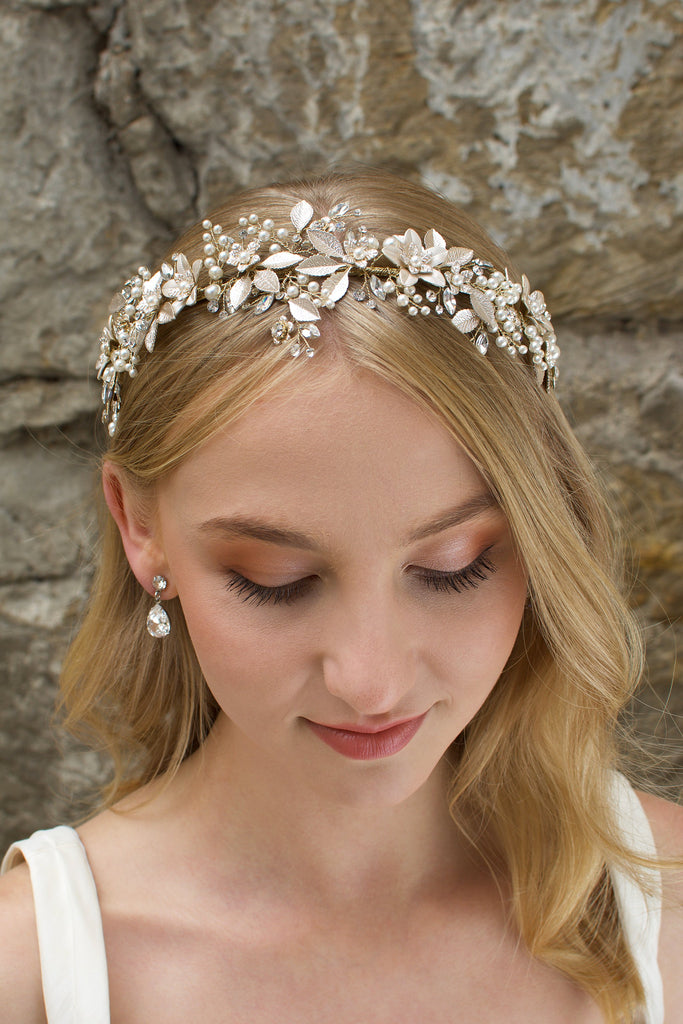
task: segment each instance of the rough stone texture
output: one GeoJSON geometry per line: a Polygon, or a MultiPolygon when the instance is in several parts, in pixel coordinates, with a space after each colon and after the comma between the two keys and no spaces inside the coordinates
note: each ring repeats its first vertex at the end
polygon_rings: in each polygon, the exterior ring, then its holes
{"type": "Polygon", "coordinates": [[[683,537],[681,533],[681,510],[683,506],[683,389],[680,382],[683,363],[683,332],[679,329],[659,333],[648,326],[612,334],[594,333],[594,328],[574,326],[563,331],[562,404],[577,433],[600,470],[622,522],[632,558],[632,602],[644,626],[647,649],[647,675],[634,707],[639,743],[644,749],[638,767],[661,783],[670,782],[672,796],[678,796],[683,769],[683,746],[680,729],[683,713],[683,674],[678,652],[683,644],[683,537]]]}
{"type": "Polygon", "coordinates": [[[93,757],[68,746],[60,757],[47,728],[60,659],[87,589],[92,533],[89,509],[93,418],[98,394],[86,378],[108,298],[133,267],[158,255],[175,233],[235,187],[356,163],[381,165],[437,186],[484,223],[545,292],[564,341],[562,400],[625,512],[640,574],[633,595],[647,629],[650,683],[637,708],[640,736],[666,736],[666,763],[651,775],[679,779],[683,760],[679,718],[660,713],[667,696],[677,717],[683,713],[675,656],[683,599],[680,514],[683,485],[682,231],[683,227],[683,9],[677,0],[510,0],[392,0],[391,5],[362,0],[144,0],[9,0],[0,10],[3,60],[0,64],[0,204],[0,453],[3,485],[0,506],[0,626],[3,674],[0,689],[0,842],[65,817],[70,799],[101,771],[93,757]]]}

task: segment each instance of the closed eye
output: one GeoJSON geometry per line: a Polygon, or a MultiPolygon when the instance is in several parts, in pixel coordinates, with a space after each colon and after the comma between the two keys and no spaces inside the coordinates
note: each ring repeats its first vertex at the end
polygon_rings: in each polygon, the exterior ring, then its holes
{"type": "MultiPolygon", "coordinates": [[[[469,589],[474,589],[489,578],[496,570],[488,555],[490,549],[486,549],[480,556],[468,565],[459,570],[449,572],[420,568],[416,568],[413,574],[426,589],[442,593],[460,593],[469,589]]],[[[271,587],[259,584],[232,570],[227,583],[227,589],[233,591],[246,603],[251,603],[259,606],[267,604],[291,604],[308,594],[318,579],[318,576],[308,576],[292,582],[271,587]]]]}
{"type": "Polygon", "coordinates": [[[316,576],[310,576],[284,584],[272,587],[261,585],[232,570],[226,589],[235,591],[243,601],[257,605],[270,604],[290,604],[308,592],[317,578],[316,576]]]}
{"type": "Polygon", "coordinates": [[[474,589],[489,578],[497,570],[487,555],[490,549],[486,549],[481,555],[468,565],[459,570],[448,572],[424,569],[416,570],[415,574],[427,588],[439,592],[451,592],[460,593],[469,589],[474,589]]]}

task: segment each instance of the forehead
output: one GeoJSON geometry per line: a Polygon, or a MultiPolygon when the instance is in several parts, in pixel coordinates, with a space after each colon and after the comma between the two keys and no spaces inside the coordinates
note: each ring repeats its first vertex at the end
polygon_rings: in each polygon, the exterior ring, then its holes
{"type": "Polygon", "coordinates": [[[224,428],[188,457],[162,486],[161,492],[183,517],[193,520],[232,513],[267,512],[289,522],[296,517],[301,528],[325,520],[367,519],[404,529],[406,518],[415,519],[486,490],[483,479],[459,443],[440,420],[400,390],[367,370],[312,365],[306,362],[299,377],[259,401],[233,423],[224,428]]]}

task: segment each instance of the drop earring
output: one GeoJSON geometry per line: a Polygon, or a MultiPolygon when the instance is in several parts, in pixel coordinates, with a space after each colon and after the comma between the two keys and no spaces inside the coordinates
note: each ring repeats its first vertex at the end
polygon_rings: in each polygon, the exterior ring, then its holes
{"type": "Polygon", "coordinates": [[[161,638],[165,637],[170,633],[171,627],[169,616],[161,604],[161,595],[168,585],[166,578],[161,575],[155,575],[152,582],[155,589],[154,598],[156,602],[149,612],[146,620],[147,630],[150,635],[155,638],[161,638]]]}

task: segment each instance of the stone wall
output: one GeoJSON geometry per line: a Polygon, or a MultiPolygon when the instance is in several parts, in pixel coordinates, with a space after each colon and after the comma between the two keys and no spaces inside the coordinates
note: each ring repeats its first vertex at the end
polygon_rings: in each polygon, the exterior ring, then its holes
{"type": "Polygon", "coordinates": [[[95,757],[67,745],[60,755],[48,727],[60,660],[81,608],[90,573],[93,423],[98,401],[90,367],[109,297],[138,263],[153,260],[174,234],[228,192],[245,185],[355,163],[379,165],[435,185],[481,220],[545,292],[563,344],[562,401],[624,510],[639,569],[633,597],[643,617],[649,644],[649,682],[637,705],[638,734],[649,747],[657,735],[664,761],[651,777],[679,779],[683,761],[679,728],[683,705],[675,656],[683,599],[680,515],[683,484],[683,262],[683,9],[677,0],[394,0],[248,0],[6,0],[0,11],[3,59],[0,65],[0,204],[0,449],[2,472],[0,559],[0,803],[3,813],[1,842],[66,817],[69,805],[102,770],[95,757]]]}

